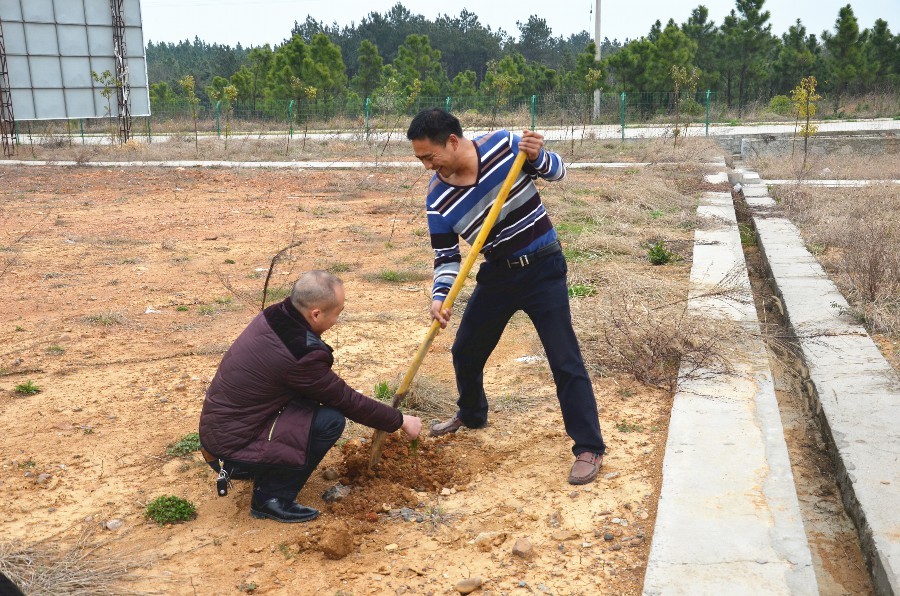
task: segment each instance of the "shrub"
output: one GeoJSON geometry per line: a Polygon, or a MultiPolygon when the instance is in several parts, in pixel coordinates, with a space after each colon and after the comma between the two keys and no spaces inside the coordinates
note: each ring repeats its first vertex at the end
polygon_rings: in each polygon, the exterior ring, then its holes
{"type": "Polygon", "coordinates": [[[770,101],[768,105],[768,110],[773,113],[780,115],[786,116],[791,114],[792,106],[791,99],[784,95],[775,95],[770,101]]]}
{"type": "Polygon", "coordinates": [[[187,434],[177,441],[171,444],[167,448],[166,453],[171,456],[184,456],[197,451],[200,449],[199,433],[195,432],[187,434]]]}
{"type": "Polygon", "coordinates": [[[16,393],[26,395],[32,395],[41,392],[42,390],[39,386],[35,385],[30,379],[26,382],[15,386],[14,391],[16,393]]]}
{"type": "Polygon", "coordinates": [[[187,500],[176,496],[168,495],[163,495],[156,498],[147,505],[144,516],[160,525],[168,524],[191,520],[196,517],[196,508],[194,504],[187,500]]]}
{"type": "Polygon", "coordinates": [[[648,250],[648,259],[652,265],[662,265],[670,263],[675,257],[674,253],[665,247],[663,241],[658,241],[658,242],[650,246],[648,250]]]}

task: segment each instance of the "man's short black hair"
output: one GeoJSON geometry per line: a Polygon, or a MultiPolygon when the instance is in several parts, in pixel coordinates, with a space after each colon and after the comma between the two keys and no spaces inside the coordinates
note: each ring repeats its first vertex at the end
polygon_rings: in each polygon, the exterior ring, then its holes
{"type": "Polygon", "coordinates": [[[436,144],[445,145],[450,135],[453,134],[460,138],[464,138],[459,120],[447,111],[440,108],[426,108],[418,113],[413,119],[407,131],[407,140],[416,140],[427,139],[436,144]]]}

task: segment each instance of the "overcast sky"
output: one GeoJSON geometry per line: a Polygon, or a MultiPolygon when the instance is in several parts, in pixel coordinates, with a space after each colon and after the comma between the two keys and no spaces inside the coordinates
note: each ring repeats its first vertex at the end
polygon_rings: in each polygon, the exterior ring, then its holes
{"type": "MultiPolygon", "coordinates": [[[[288,36],[294,21],[304,22],[307,15],[328,24],[335,22],[342,26],[357,23],[371,12],[386,13],[398,0],[141,0],[145,41],[174,42],[199,36],[204,41],[234,46],[239,42],[245,46],[282,43],[288,36]]],[[[566,36],[586,30],[593,35],[593,0],[489,0],[445,0],[441,1],[405,0],[403,4],[413,13],[432,20],[440,14],[457,16],[464,8],[476,14],[482,23],[518,37],[517,21],[526,22],[531,14],[545,19],[555,36],[566,36]]],[[[900,30],[900,0],[768,0],[763,7],[771,13],[772,32],[780,36],[799,17],[809,32],[820,35],[823,30],[832,30],[840,8],[850,2],[861,28],[871,27],[877,18],[885,19],[894,33],[900,30]]],[[[711,18],[718,26],[735,4],[722,0],[605,0],[601,10],[601,36],[621,40],[645,36],[657,18],[664,24],[672,17],[679,24],[687,20],[693,8],[703,3],[709,8],[711,18]]]]}

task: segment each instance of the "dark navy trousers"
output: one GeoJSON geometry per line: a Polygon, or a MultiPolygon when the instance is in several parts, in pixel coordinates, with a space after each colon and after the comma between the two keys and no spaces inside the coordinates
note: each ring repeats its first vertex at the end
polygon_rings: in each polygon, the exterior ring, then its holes
{"type": "Polygon", "coordinates": [[[482,263],[476,278],[477,284],[462,316],[452,349],[458,392],[458,416],[468,427],[477,428],[486,425],[489,407],[484,389],[483,374],[485,365],[513,314],[520,310],[525,312],[534,324],[547,356],[556,387],[566,432],[574,442],[572,450],[576,456],[585,452],[604,454],[606,449],[601,432],[596,401],[572,324],[566,280],[567,264],[561,251],[540,258],[525,267],[509,268],[503,260],[482,263]]]}
{"type": "Polygon", "coordinates": [[[247,464],[225,461],[226,468],[252,476],[254,480],[254,491],[257,497],[265,500],[275,497],[294,501],[299,493],[321,461],[342,435],[346,422],[344,415],[336,409],[321,405],[316,410],[311,428],[306,465],[302,468],[295,469],[271,466],[252,466],[247,464]]]}

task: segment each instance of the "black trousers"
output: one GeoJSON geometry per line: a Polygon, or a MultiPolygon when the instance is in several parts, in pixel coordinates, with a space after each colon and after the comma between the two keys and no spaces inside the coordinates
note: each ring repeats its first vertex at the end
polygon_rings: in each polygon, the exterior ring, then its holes
{"type": "Polygon", "coordinates": [[[296,469],[273,466],[255,465],[224,460],[225,467],[237,476],[252,477],[254,481],[254,495],[260,499],[280,498],[292,501],[294,500],[324,457],[342,435],[346,422],[344,415],[336,409],[320,405],[316,411],[310,432],[310,437],[306,465],[302,468],[296,469]]]}
{"type": "Polygon", "coordinates": [[[486,425],[489,408],[483,382],[484,367],[513,314],[520,310],[525,312],[533,323],[545,350],[553,377],[566,431],[574,442],[572,450],[575,455],[587,452],[603,454],[606,448],[601,432],[596,401],[572,324],[566,280],[567,266],[563,253],[557,252],[541,258],[524,267],[509,268],[504,261],[485,262],[481,265],[476,278],[477,284],[463,314],[452,349],[458,392],[458,416],[469,427],[477,428],[486,425]]]}

